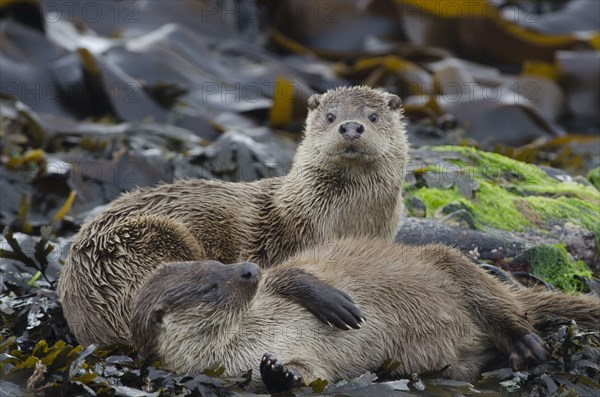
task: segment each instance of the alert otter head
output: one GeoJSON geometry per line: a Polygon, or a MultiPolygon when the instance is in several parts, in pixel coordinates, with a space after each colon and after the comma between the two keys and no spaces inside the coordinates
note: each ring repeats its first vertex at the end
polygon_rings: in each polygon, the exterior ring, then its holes
{"type": "Polygon", "coordinates": [[[383,91],[362,86],[340,88],[311,96],[308,101],[309,112],[306,124],[305,138],[298,150],[296,161],[303,164],[311,163],[323,168],[354,169],[385,169],[406,163],[408,150],[400,100],[398,96],[383,91]]]}
{"type": "Polygon", "coordinates": [[[165,348],[179,348],[194,336],[205,335],[209,339],[211,334],[234,325],[254,299],[261,276],[261,270],[255,265],[248,262],[230,265],[225,265],[217,261],[187,262],[167,264],[156,270],[140,288],[135,297],[132,308],[131,339],[142,358],[156,350],[158,338],[166,340],[165,348]]]}

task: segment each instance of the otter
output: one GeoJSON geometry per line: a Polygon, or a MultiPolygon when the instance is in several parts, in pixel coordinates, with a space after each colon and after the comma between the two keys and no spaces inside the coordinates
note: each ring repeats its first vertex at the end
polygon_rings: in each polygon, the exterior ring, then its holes
{"type": "MultiPolygon", "coordinates": [[[[400,97],[380,90],[361,86],[333,90],[310,96],[304,138],[297,150],[291,170],[287,176],[247,183],[198,180],[185,180],[137,190],[120,196],[102,213],[85,223],[74,238],[57,286],[66,319],[81,344],[127,343],[131,311],[130,304],[136,291],[156,267],[166,262],[216,260],[227,264],[249,259],[264,268],[274,266],[296,252],[321,242],[349,236],[371,236],[392,241],[403,217],[402,184],[405,176],[408,150],[400,97]]],[[[304,305],[319,318],[338,327],[359,327],[361,312],[341,291],[334,291],[304,275],[298,275],[281,294],[304,305]],[[310,301],[315,297],[323,297],[321,302],[310,301]]]]}
{"type": "Polygon", "coordinates": [[[235,375],[252,369],[251,389],[262,390],[261,377],[270,392],[281,391],[319,378],[332,382],[358,376],[367,371],[375,371],[388,357],[400,363],[397,374],[423,373],[447,368],[441,374],[455,379],[471,381],[479,375],[483,366],[499,353],[507,355],[514,369],[528,362],[545,360],[546,350],[533,325],[547,316],[556,315],[573,318],[586,327],[600,330],[600,300],[587,296],[574,296],[563,293],[512,289],[470,261],[457,250],[441,245],[414,247],[361,238],[336,241],[298,253],[274,268],[261,269],[248,262],[226,266],[217,262],[168,264],[157,269],[138,291],[134,300],[131,328],[132,341],[142,358],[156,354],[161,361],[180,373],[193,373],[215,364],[223,365],[226,375],[235,375]],[[345,331],[323,326],[300,305],[284,300],[275,292],[285,287],[286,281],[272,273],[284,269],[301,270],[350,295],[366,314],[368,319],[360,329],[345,331]],[[473,281],[467,289],[465,278],[473,281]]]}

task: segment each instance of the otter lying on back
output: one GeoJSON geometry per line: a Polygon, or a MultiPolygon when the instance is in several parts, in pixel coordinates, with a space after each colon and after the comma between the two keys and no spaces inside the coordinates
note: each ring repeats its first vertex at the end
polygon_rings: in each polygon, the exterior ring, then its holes
{"type": "Polygon", "coordinates": [[[472,380],[478,376],[483,366],[498,352],[510,355],[511,364],[516,367],[531,359],[544,360],[546,351],[531,324],[552,313],[574,318],[584,326],[600,329],[600,299],[551,292],[513,291],[469,261],[456,250],[442,246],[411,247],[364,239],[348,239],[301,252],[277,267],[261,271],[251,263],[225,265],[214,262],[169,264],[158,269],[139,290],[133,305],[132,340],[142,356],[154,353],[170,367],[181,373],[196,372],[217,363],[224,367],[228,376],[253,369],[252,387],[258,389],[261,385],[259,373],[273,392],[302,383],[307,384],[318,378],[333,381],[355,377],[367,371],[375,371],[388,357],[401,363],[397,373],[421,373],[439,370],[450,364],[444,375],[461,380],[472,380]],[[284,269],[299,269],[351,295],[369,318],[359,330],[342,331],[325,326],[299,305],[283,299],[275,292],[286,286],[286,281],[272,273],[284,269]],[[267,352],[262,365],[259,370],[260,358],[267,352]]]}
{"type": "MultiPolygon", "coordinates": [[[[139,287],[156,267],[166,262],[216,260],[226,263],[249,260],[268,268],[303,248],[344,236],[375,236],[392,241],[401,221],[404,208],[401,188],[405,173],[408,149],[398,96],[365,87],[340,88],[310,98],[304,141],[298,147],[293,166],[288,176],[249,183],[233,183],[199,180],[188,180],[135,191],[121,196],[105,211],[84,225],[74,239],[58,284],[59,297],[71,329],[82,344],[127,343],[131,300],[139,287]]],[[[322,286],[301,276],[280,293],[312,310],[318,317],[339,327],[357,327],[360,312],[356,307],[348,309],[335,305],[336,301],[346,304],[339,291],[322,292],[322,286]],[[322,296],[322,301],[315,301],[309,296],[322,296]],[[349,322],[336,320],[345,315],[349,322]]]]}

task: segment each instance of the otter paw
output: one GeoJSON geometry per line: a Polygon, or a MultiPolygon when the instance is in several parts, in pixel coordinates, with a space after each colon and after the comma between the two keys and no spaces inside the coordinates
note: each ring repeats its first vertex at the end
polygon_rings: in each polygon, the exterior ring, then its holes
{"type": "Polygon", "coordinates": [[[509,357],[509,362],[512,369],[517,370],[523,367],[524,364],[541,363],[546,361],[548,353],[542,339],[536,333],[529,333],[516,341],[515,346],[509,357]]]}
{"type": "Polygon", "coordinates": [[[316,288],[314,296],[310,301],[304,302],[305,306],[309,311],[323,322],[340,329],[347,330],[352,328],[357,329],[361,328],[361,325],[365,320],[366,315],[354,303],[351,297],[342,291],[328,285],[324,284],[316,288]]]}
{"type": "Polygon", "coordinates": [[[300,373],[292,368],[283,365],[277,362],[277,358],[270,353],[265,353],[262,358],[260,366],[261,378],[266,387],[269,392],[273,393],[286,391],[296,387],[302,386],[303,382],[300,373]]]}

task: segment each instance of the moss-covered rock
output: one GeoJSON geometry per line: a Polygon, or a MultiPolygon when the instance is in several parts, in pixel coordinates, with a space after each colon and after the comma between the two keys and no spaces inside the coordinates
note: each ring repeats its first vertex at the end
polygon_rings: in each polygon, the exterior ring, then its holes
{"type": "Polygon", "coordinates": [[[600,190],[600,167],[596,167],[598,168],[593,169],[589,172],[587,176],[587,180],[591,182],[595,187],[596,189],[600,190]]]}
{"type": "Polygon", "coordinates": [[[579,278],[575,278],[576,275],[585,278],[590,278],[592,274],[591,270],[581,261],[577,261],[573,260],[566,250],[565,245],[559,244],[553,246],[547,245],[541,245],[533,247],[525,252],[524,259],[528,263],[530,272],[535,275],[543,279],[553,286],[568,291],[584,291],[587,289],[585,285],[579,278]]]}
{"type": "MultiPolygon", "coordinates": [[[[501,231],[507,231],[528,242],[527,247],[542,244],[548,246],[563,243],[565,252],[594,266],[598,266],[600,249],[600,192],[584,180],[580,181],[560,171],[513,160],[498,154],[485,152],[473,148],[453,146],[414,150],[405,188],[409,215],[435,219],[447,217],[454,210],[468,212],[472,221],[471,228],[491,234],[501,231]],[[415,201],[420,203],[425,210],[413,211],[415,201]]],[[[578,288],[572,283],[571,276],[568,281],[558,283],[557,286],[568,289],[578,288]]],[[[539,276],[550,282],[557,281],[547,272],[539,276]]],[[[549,269],[554,269],[555,265],[549,265],[549,269]]]]}
{"type": "Polygon", "coordinates": [[[551,177],[542,169],[534,165],[516,161],[500,155],[481,151],[471,148],[451,146],[431,148],[430,153],[440,153],[436,158],[420,156],[424,151],[415,151],[413,161],[424,161],[428,163],[434,160],[437,164],[427,164],[425,168],[420,165],[413,172],[415,183],[407,183],[407,203],[415,196],[425,207],[426,217],[433,217],[441,207],[459,203],[473,214],[479,228],[491,227],[503,230],[516,231],[531,229],[548,231],[554,225],[568,221],[575,223],[592,232],[600,239],[600,192],[593,188],[571,180],[561,180],[551,177]]]}

